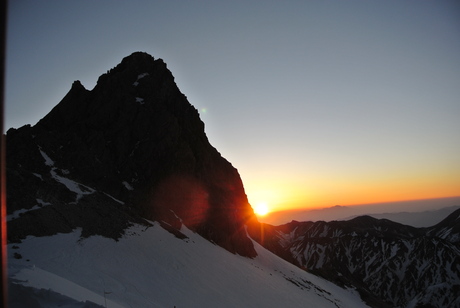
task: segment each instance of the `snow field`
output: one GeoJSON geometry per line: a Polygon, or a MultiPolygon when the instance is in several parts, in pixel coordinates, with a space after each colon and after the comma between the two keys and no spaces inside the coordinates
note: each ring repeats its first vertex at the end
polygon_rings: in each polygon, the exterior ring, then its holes
{"type": "Polygon", "coordinates": [[[338,307],[367,307],[353,291],[345,290],[327,281],[307,273],[274,255],[255,243],[258,257],[252,259],[232,254],[185,228],[181,231],[190,238],[181,241],[165,230],[157,223],[153,223],[153,227],[135,225],[128,230],[126,235],[117,242],[111,239],[95,236],[80,240],[80,229],[68,234],[60,234],[49,237],[29,237],[21,243],[9,245],[9,258],[10,278],[19,280],[21,284],[32,287],[50,289],[80,301],[88,300],[104,306],[104,292],[111,292],[106,295],[108,307],[295,307],[338,307]],[[11,256],[16,252],[22,254],[22,259],[16,259],[11,256]]]}

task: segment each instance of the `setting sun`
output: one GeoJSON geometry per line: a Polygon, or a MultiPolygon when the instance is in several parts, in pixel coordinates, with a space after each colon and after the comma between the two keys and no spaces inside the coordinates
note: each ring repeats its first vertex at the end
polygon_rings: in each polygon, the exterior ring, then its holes
{"type": "Polygon", "coordinates": [[[266,215],[269,211],[267,204],[268,203],[262,202],[260,202],[253,206],[254,213],[260,216],[266,215]]]}

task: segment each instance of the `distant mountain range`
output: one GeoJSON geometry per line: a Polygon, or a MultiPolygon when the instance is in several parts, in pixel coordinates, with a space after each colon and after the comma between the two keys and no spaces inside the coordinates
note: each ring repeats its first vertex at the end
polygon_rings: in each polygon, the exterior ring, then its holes
{"type": "Polygon", "coordinates": [[[321,221],[348,220],[358,216],[367,215],[377,218],[383,218],[415,227],[429,227],[437,224],[456,209],[460,208],[460,197],[448,198],[410,201],[403,202],[385,203],[377,205],[345,206],[336,206],[318,209],[308,210],[292,210],[276,212],[270,214],[265,217],[261,218],[262,221],[273,225],[278,225],[286,223],[292,220],[303,221],[321,221]],[[418,208],[428,208],[424,210],[415,210],[418,208]],[[399,207],[394,205],[401,205],[399,207]]]}
{"type": "Polygon", "coordinates": [[[384,219],[378,219],[368,216],[360,216],[347,221],[315,222],[302,222],[294,221],[277,227],[263,223],[259,230],[251,230],[252,237],[257,239],[263,246],[292,263],[310,272],[323,277],[340,285],[356,288],[367,303],[376,307],[460,307],[460,233],[460,209],[457,209],[441,222],[429,228],[416,228],[384,219]]]}
{"type": "MultiPolygon", "coordinates": [[[[100,77],[94,89],[87,91],[79,81],[74,82],[69,92],[53,110],[35,125],[8,130],[6,137],[10,307],[206,307],[363,307],[369,305],[376,307],[460,307],[458,296],[460,289],[459,209],[431,228],[416,228],[383,219],[361,216],[346,221],[318,222],[292,222],[277,226],[259,223],[249,203],[238,171],[208,142],[198,112],[178,89],[173,76],[163,61],[140,51],[122,59],[120,64],[100,77]]],[[[346,206],[326,210],[352,216],[346,206]]]]}
{"type": "MultiPolygon", "coordinates": [[[[386,219],[403,224],[415,227],[428,227],[433,226],[441,221],[449,215],[456,210],[460,208],[460,204],[459,206],[453,206],[434,210],[418,212],[401,212],[391,213],[369,214],[368,215],[375,218],[380,219],[386,219]]],[[[352,219],[358,216],[353,216],[345,219],[345,220],[352,219]]]]}

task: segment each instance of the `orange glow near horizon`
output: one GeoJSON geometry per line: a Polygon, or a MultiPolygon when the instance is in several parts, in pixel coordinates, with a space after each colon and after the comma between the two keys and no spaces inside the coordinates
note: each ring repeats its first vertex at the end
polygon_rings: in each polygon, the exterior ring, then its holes
{"type": "Polygon", "coordinates": [[[340,205],[346,206],[405,201],[455,197],[460,196],[460,176],[454,173],[450,174],[419,174],[405,175],[398,175],[386,176],[382,173],[378,179],[377,175],[359,178],[355,176],[335,178],[318,177],[314,180],[305,178],[303,182],[298,179],[282,181],[279,177],[275,180],[271,181],[266,177],[257,182],[253,178],[251,182],[245,183],[245,188],[250,204],[254,206],[264,202],[268,205],[268,214],[281,211],[300,209],[315,209],[340,205]]]}

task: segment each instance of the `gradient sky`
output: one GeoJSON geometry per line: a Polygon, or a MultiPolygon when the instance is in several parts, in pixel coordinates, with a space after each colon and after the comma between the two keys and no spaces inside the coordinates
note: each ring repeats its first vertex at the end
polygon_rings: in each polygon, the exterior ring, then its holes
{"type": "Polygon", "coordinates": [[[93,89],[98,77],[134,51],[144,51],[165,61],[172,72],[180,89],[200,112],[209,140],[239,171],[251,203],[266,202],[272,211],[292,207],[315,207],[443,197],[460,195],[460,2],[456,1],[126,1],[54,1],[16,0],[9,3],[7,53],[5,129],[35,123],[51,110],[69,90],[74,80],[80,80],[87,89],[93,89]]]}

